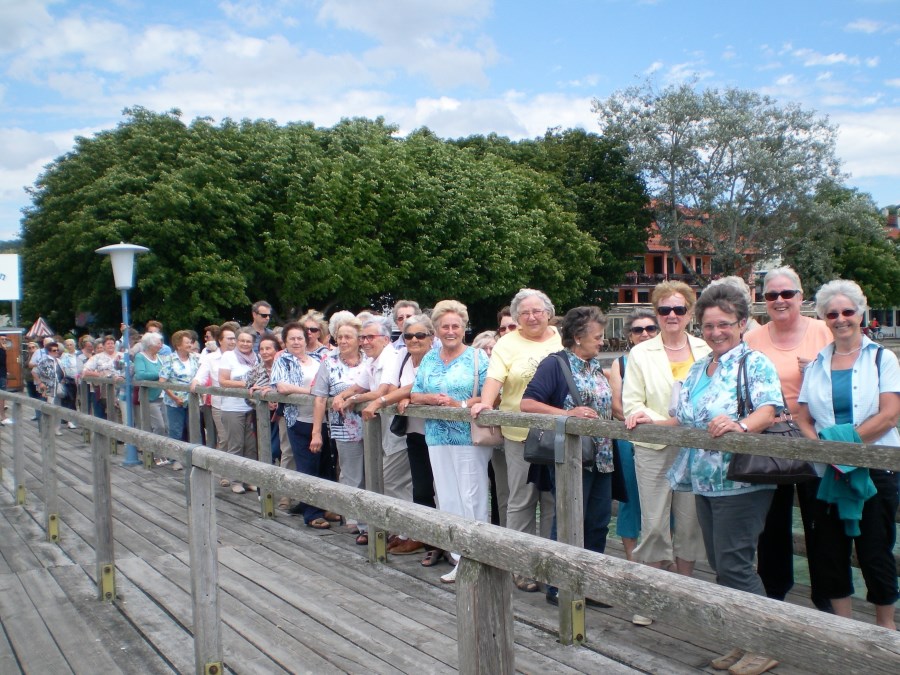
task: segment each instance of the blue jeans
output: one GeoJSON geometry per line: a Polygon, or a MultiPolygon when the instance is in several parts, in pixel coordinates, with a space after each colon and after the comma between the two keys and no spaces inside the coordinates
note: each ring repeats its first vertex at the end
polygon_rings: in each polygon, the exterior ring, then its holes
{"type": "MultiPolygon", "coordinates": [[[[318,476],[321,453],[314,453],[309,449],[313,424],[299,421],[287,429],[295,464],[296,471],[311,476],[318,476]]],[[[324,516],[324,509],[302,502],[295,507],[298,511],[302,509],[304,521],[308,524],[316,519],[324,516]]]]}
{"type": "Polygon", "coordinates": [[[177,440],[182,440],[187,418],[188,412],[187,408],[177,407],[166,405],[166,409],[168,425],[168,434],[169,438],[177,440]]]}

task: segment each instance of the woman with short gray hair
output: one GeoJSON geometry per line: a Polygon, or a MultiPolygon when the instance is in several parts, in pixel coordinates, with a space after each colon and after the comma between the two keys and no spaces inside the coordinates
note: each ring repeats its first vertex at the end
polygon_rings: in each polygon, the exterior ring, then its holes
{"type": "MultiPolygon", "coordinates": [[[[543,358],[562,349],[560,334],[550,323],[555,314],[554,306],[546,294],[539,290],[524,288],[513,297],[510,307],[511,315],[518,325],[518,329],[505,334],[493,348],[481,401],[472,406],[471,413],[474,419],[484,410],[493,410],[502,388],[504,393],[498,409],[507,412],[519,412],[523,394],[543,358]]],[[[505,522],[508,528],[537,535],[536,511],[540,492],[535,484],[527,482],[530,465],[524,458],[524,443],[528,429],[503,425],[504,447],[493,452],[492,463],[498,484],[507,481],[509,492],[505,522]]],[[[540,510],[541,516],[540,536],[549,537],[555,511],[554,501],[550,492],[545,491],[540,510]]],[[[517,588],[527,592],[539,591],[539,585],[532,579],[516,577],[517,588]]]]}
{"type": "MultiPolygon", "coordinates": [[[[151,381],[158,382],[163,363],[159,356],[163,343],[161,335],[157,333],[145,333],[141,339],[141,349],[134,357],[134,380],[139,381],[151,381]]],[[[165,410],[162,396],[163,390],[159,388],[148,388],[147,393],[150,427],[152,433],[164,436],[168,435],[165,410]]]]}

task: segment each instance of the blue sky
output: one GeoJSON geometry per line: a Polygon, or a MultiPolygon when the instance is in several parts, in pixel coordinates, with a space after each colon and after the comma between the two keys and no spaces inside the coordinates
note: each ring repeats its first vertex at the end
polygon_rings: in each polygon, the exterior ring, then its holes
{"type": "Polygon", "coordinates": [[[696,78],[703,87],[735,86],[768,94],[784,105],[794,101],[827,117],[840,128],[838,150],[849,184],[871,194],[880,207],[900,202],[900,0],[760,0],[750,3],[679,0],[180,0],[77,2],[62,0],[0,0],[0,240],[18,233],[21,208],[29,203],[23,187],[32,184],[45,164],[72,148],[72,138],[115,126],[124,107],[139,105],[158,111],[180,108],[186,122],[198,116],[308,121],[327,127],[348,116],[382,116],[405,132],[425,125],[446,138],[494,132],[514,138],[535,137],[551,126],[597,128],[590,101],[651,78],[659,87],[696,78]]]}

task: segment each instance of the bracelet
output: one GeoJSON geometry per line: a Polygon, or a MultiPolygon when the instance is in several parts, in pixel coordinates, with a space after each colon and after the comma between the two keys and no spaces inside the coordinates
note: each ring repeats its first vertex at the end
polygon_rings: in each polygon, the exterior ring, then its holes
{"type": "Polygon", "coordinates": [[[385,396],[381,396],[379,399],[379,400],[383,406],[388,406],[385,396]]]}
{"type": "Polygon", "coordinates": [[[464,400],[460,402],[460,406],[462,409],[466,409],[467,407],[467,402],[468,401],[464,400]]]}

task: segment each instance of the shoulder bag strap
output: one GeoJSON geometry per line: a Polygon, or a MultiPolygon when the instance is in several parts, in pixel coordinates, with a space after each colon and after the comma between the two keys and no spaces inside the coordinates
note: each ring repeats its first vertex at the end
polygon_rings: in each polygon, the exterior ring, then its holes
{"type": "MultiPolygon", "coordinates": [[[[399,388],[400,385],[400,378],[402,378],[402,374],[404,369],[407,362],[410,358],[411,354],[407,351],[402,361],[401,366],[398,372],[398,382],[396,383],[399,388]]],[[[477,366],[476,368],[476,375],[477,373],[477,366]]]]}
{"type": "Polygon", "coordinates": [[[583,405],[582,399],[576,387],[570,365],[565,357],[558,354],[553,354],[553,357],[557,359],[560,363],[562,371],[567,383],[571,395],[576,406],[578,407],[583,405]]]}
{"type": "Polygon", "coordinates": [[[754,411],[747,382],[746,363],[746,358],[750,352],[746,351],[739,359],[737,377],[736,376],[737,386],[737,413],[739,418],[745,417],[754,411]]]}
{"type": "Polygon", "coordinates": [[[475,350],[474,351],[473,359],[474,365],[474,374],[473,383],[472,398],[476,397],[478,393],[479,373],[478,362],[479,364],[478,353],[479,349],[471,348],[475,350]]]}

